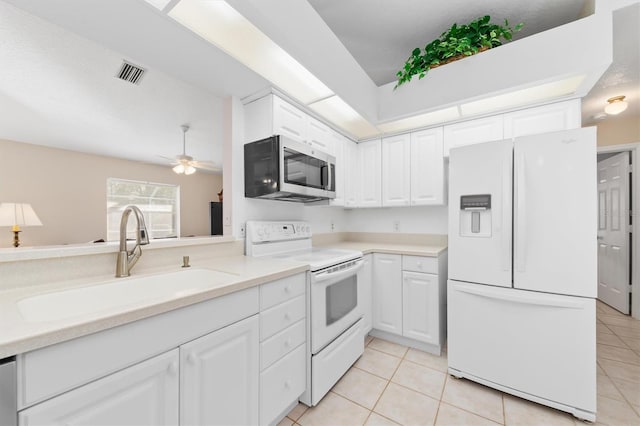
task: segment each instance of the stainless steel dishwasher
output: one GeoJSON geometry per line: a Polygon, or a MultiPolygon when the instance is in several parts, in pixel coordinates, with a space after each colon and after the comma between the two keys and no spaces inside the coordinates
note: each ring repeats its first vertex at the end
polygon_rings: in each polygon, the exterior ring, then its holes
{"type": "Polygon", "coordinates": [[[17,426],[17,381],[15,357],[0,360],[0,425],[7,426],[17,426]]]}

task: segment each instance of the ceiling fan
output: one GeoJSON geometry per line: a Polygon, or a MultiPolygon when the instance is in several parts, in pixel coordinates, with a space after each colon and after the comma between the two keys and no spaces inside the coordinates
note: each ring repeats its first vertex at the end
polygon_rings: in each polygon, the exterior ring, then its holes
{"type": "Polygon", "coordinates": [[[190,128],[187,124],[181,126],[183,133],[183,153],[178,155],[173,159],[164,157],[161,157],[172,161],[173,169],[174,173],[181,174],[190,175],[196,172],[197,169],[217,172],[222,171],[220,167],[211,162],[194,160],[193,157],[186,154],[186,134],[190,128]]]}

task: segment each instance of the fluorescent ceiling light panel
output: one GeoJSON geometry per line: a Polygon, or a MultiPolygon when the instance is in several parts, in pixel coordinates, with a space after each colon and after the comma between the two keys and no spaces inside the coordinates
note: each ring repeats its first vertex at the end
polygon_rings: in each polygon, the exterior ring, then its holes
{"type": "Polygon", "coordinates": [[[504,94],[467,103],[461,105],[461,112],[463,116],[468,116],[477,115],[534,103],[552,99],[563,96],[573,94],[580,85],[586,76],[584,74],[520,90],[518,90],[504,94]]]}
{"type": "Polygon", "coordinates": [[[227,3],[220,0],[182,0],[170,11],[168,15],[245,65],[300,102],[305,104],[334,95],[331,90],[297,61],[227,3]]]}
{"type": "Polygon", "coordinates": [[[308,107],[326,119],[342,129],[361,139],[374,136],[380,133],[378,129],[372,125],[347,103],[336,95],[308,105],[308,107]]]}
{"type": "Polygon", "coordinates": [[[455,120],[459,118],[458,108],[454,106],[444,109],[430,112],[386,123],[378,124],[377,127],[385,133],[389,133],[414,129],[431,125],[455,120]]]}

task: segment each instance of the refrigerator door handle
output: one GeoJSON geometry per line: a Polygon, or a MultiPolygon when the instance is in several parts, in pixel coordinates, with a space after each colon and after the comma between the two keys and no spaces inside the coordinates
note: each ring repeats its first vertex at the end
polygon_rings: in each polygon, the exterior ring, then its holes
{"type": "Polygon", "coordinates": [[[502,227],[501,231],[502,239],[501,243],[502,253],[502,267],[504,271],[511,271],[511,241],[512,233],[509,219],[512,202],[511,184],[512,176],[513,149],[505,150],[503,167],[502,186],[502,208],[501,219],[502,227]]]}
{"type": "Polygon", "coordinates": [[[496,289],[486,286],[475,285],[472,287],[456,285],[455,288],[456,291],[490,299],[501,300],[509,302],[522,304],[572,309],[584,309],[585,303],[581,300],[566,300],[566,297],[551,298],[547,294],[539,295],[533,292],[517,292],[512,290],[496,289]]]}
{"type": "Polygon", "coordinates": [[[524,272],[526,265],[526,202],[525,193],[526,189],[525,172],[525,158],[523,153],[519,153],[516,157],[516,172],[515,176],[516,186],[515,196],[516,200],[516,205],[514,211],[516,230],[514,240],[516,245],[514,254],[515,258],[515,267],[517,272],[524,272]]]}

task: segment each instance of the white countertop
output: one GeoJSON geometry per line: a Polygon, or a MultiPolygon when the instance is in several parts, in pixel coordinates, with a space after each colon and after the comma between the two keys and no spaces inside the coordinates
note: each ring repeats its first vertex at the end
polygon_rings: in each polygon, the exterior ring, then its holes
{"type": "MultiPolygon", "coordinates": [[[[214,285],[210,288],[184,296],[179,295],[169,298],[159,299],[151,295],[143,302],[125,305],[98,313],[85,315],[48,322],[30,322],[24,319],[18,308],[18,302],[25,298],[50,292],[83,286],[91,286],[114,280],[113,275],[105,276],[93,276],[89,279],[58,282],[37,286],[29,286],[0,292],[0,359],[128,323],[244,289],[252,287],[308,270],[308,264],[292,261],[255,258],[240,255],[215,257],[204,261],[192,261],[192,267],[215,270],[238,276],[224,286],[214,285]]],[[[163,270],[154,271],[154,274],[180,271],[179,267],[174,266],[163,270]]],[[[134,269],[132,277],[152,274],[136,274],[134,269]]]]}
{"type": "Polygon", "coordinates": [[[408,255],[432,257],[437,257],[448,249],[446,245],[424,245],[397,243],[367,242],[355,242],[347,241],[345,242],[336,242],[320,245],[320,246],[340,249],[361,251],[365,254],[376,252],[381,253],[408,255]]]}
{"type": "MultiPolygon", "coordinates": [[[[248,257],[241,255],[217,256],[192,261],[192,268],[202,268],[234,274],[237,278],[222,286],[215,284],[210,288],[184,296],[180,295],[162,299],[151,295],[145,301],[95,313],[47,322],[30,322],[24,319],[18,308],[18,302],[23,299],[41,294],[73,288],[97,285],[114,279],[113,275],[96,275],[64,281],[21,287],[0,291],[0,359],[54,344],[135,321],[262,284],[309,270],[309,265],[301,262],[248,257]]],[[[318,246],[361,251],[365,254],[375,252],[422,256],[437,256],[447,250],[446,244],[409,244],[401,243],[341,241],[316,245],[318,246]]],[[[178,265],[155,269],[151,272],[137,274],[133,270],[132,277],[180,271],[178,265]]]]}

